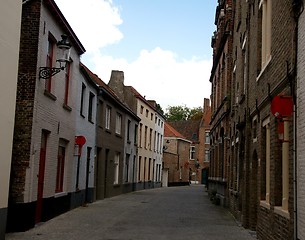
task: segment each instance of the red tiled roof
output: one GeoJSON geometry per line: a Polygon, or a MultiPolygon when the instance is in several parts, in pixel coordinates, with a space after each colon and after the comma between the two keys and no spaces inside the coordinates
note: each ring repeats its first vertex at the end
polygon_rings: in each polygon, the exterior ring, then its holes
{"type": "Polygon", "coordinates": [[[65,34],[69,37],[69,39],[77,50],[80,55],[84,53],[86,51],[84,47],[80,41],[64,16],[58,7],[54,0],[44,0],[44,2],[50,11],[56,19],[63,29],[65,34]]]}
{"type": "Polygon", "coordinates": [[[193,142],[198,142],[199,140],[199,130],[201,119],[197,120],[186,120],[171,122],[170,123],[173,127],[183,134],[186,138],[187,139],[193,142]]]}
{"type": "Polygon", "coordinates": [[[101,87],[108,92],[108,94],[112,96],[113,99],[120,104],[124,108],[129,112],[136,118],[139,120],[140,120],[134,112],[124,103],[123,103],[113,90],[95,74],[90,70],[82,63],[80,63],[80,66],[97,85],[101,87]]]}
{"type": "Polygon", "coordinates": [[[174,137],[179,138],[186,139],[185,137],[169,124],[170,123],[165,122],[164,125],[164,137],[174,137]]]}
{"type": "Polygon", "coordinates": [[[130,88],[131,92],[133,93],[136,98],[138,98],[144,102],[148,105],[153,109],[156,110],[155,106],[149,101],[153,101],[151,100],[146,100],[134,87],[130,86],[125,86],[129,88],[130,88]]]}

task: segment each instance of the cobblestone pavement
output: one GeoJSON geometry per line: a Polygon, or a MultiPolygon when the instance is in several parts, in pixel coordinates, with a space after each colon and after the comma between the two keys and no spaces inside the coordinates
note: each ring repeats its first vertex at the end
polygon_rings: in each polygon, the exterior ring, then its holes
{"type": "Polygon", "coordinates": [[[80,207],[59,216],[28,231],[19,233],[10,233],[6,234],[6,240],[99,240],[195,240],[199,239],[210,240],[251,240],[255,239],[254,233],[239,226],[228,211],[222,207],[213,205],[210,201],[203,185],[190,185],[192,186],[161,188],[134,192],[103,200],[95,202],[87,207],[80,207]]]}

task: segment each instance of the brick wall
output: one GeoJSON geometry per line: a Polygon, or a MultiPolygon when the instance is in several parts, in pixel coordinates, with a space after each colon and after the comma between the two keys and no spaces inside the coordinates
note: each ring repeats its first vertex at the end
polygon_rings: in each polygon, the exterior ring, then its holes
{"type": "Polygon", "coordinates": [[[24,202],[24,195],[26,176],[26,170],[29,166],[30,162],[30,157],[31,139],[33,119],[35,90],[36,84],[36,74],[37,64],[39,31],[40,15],[40,8],[41,4],[39,0],[35,0],[30,4],[25,4],[22,9],[22,18],[19,61],[19,65],[17,91],[15,123],[12,164],[10,190],[10,200],[16,202],[24,202]]]}
{"type": "Polygon", "coordinates": [[[304,159],[305,153],[305,137],[304,139],[305,129],[304,113],[305,107],[305,94],[304,96],[305,88],[305,78],[304,80],[305,72],[305,24],[305,13],[303,12],[300,17],[299,21],[298,56],[298,66],[297,79],[298,83],[297,90],[297,143],[297,196],[297,211],[298,239],[305,239],[305,185],[305,163],[304,159]]]}
{"type": "MultiPolygon", "coordinates": [[[[278,123],[270,111],[271,98],[281,93],[287,95],[291,95],[291,90],[287,78],[287,62],[289,71],[293,70],[293,58],[294,54],[293,33],[294,23],[291,14],[291,3],[287,1],[272,1],[272,23],[271,60],[264,70],[260,68],[260,54],[261,48],[260,36],[261,32],[258,6],[260,1],[256,1],[249,5],[249,42],[250,46],[249,51],[250,56],[249,61],[249,101],[248,103],[251,121],[256,116],[258,121],[257,136],[257,141],[254,142],[252,136],[249,140],[249,156],[255,161],[257,153],[257,164],[250,163],[253,169],[250,169],[250,176],[253,176],[254,170],[258,166],[257,182],[250,181],[250,189],[256,189],[258,195],[251,194],[251,201],[257,204],[257,234],[259,239],[292,239],[293,235],[293,177],[292,140],[290,145],[289,174],[289,214],[283,214],[282,210],[276,210],[281,205],[282,197],[282,145],[278,139],[278,123]],[[270,117],[271,146],[270,187],[270,207],[260,203],[261,197],[265,183],[264,177],[265,173],[264,164],[265,146],[262,122],[268,117],[270,117]]],[[[250,216],[252,220],[251,226],[254,226],[255,215],[255,211],[250,211],[250,216]]],[[[290,124],[290,140],[293,139],[292,124],[290,124]]]]}

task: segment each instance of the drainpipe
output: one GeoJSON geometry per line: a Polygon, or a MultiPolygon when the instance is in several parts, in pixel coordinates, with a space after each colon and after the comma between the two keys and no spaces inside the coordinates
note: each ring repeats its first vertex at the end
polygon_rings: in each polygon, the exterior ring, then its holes
{"type": "MultiPolygon", "coordinates": [[[[297,148],[297,97],[295,91],[295,83],[291,83],[292,89],[291,89],[294,102],[293,111],[293,148],[294,170],[293,174],[294,192],[294,240],[298,240],[298,228],[297,201],[297,152],[296,154],[297,148]]],[[[298,40],[299,22],[299,18],[304,9],[303,0],[292,0],[292,8],[294,15],[294,19],[296,24],[295,27],[295,31],[294,35],[295,39],[294,66],[294,79],[290,80],[292,81],[296,81],[296,85],[297,83],[297,73],[298,67],[297,69],[298,61],[298,40]]]]}

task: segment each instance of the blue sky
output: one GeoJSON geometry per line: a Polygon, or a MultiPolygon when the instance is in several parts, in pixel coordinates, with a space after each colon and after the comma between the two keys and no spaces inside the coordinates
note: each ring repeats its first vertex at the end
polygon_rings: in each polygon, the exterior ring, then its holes
{"type": "Polygon", "coordinates": [[[202,107],[203,99],[210,97],[210,89],[209,76],[212,65],[212,50],[210,46],[211,36],[215,30],[214,19],[217,0],[86,0],[55,0],[61,10],[83,44],[87,51],[82,58],[83,62],[104,81],[108,83],[112,70],[123,70],[125,75],[125,85],[132,85],[144,96],[148,99],[153,99],[160,103],[164,111],[169,106],[185,105],[189,107],[202,107]]]}

